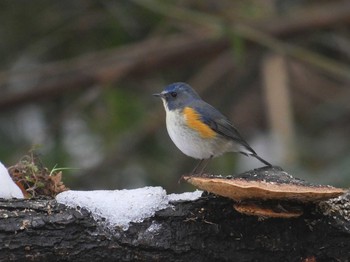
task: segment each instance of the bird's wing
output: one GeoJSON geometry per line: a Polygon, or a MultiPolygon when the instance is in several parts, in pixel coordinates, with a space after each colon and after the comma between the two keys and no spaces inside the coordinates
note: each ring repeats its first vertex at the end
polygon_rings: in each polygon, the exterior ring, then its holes
{"type": "Polygon", "coordinates": [[[197,111],[200,116],[201,120],[213,130],[218,133],[229,139],[231,139],[235,141],[249,152],[243,151],[241,152],[244,153],[256,154],[255,152],[249,145],[242,137],[238,131],[228,119],[216,109],[210,105],[206,103],[201,102],[200,104],[195,102],[191,106],[197,111]]]}

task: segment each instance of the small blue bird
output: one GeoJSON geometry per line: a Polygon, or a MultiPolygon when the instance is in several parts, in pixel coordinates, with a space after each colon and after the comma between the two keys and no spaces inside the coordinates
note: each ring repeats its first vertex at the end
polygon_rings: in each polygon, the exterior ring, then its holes
{"type": "Polygon", "coordinates": [[[238,152],[247,156],[253,156],[263,163],[268,166],[272,166],[270,163],[260,157],[241,136],[238,131],[229,120],[216,109],[201,99],[200,97],[192,87],[185,83],[178,82],[169,85],[161,92],[153,95],[161,98],[163,102],[166,113],[166,125],[169,136],[178,148],[186,155],[196,159],[200,159],[200,161],[191,174],[194,174],[204,161],[204,164],[199,174],[201,175],[210,159],[221,155],[227,152],[238,152]]]}

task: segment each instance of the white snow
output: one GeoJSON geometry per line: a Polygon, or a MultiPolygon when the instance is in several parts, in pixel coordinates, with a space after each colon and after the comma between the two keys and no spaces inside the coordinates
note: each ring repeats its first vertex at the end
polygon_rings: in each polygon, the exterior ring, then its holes
{"type": "Polygon", "coordinates": [[[167,195],[166,191],[161,187],[145,187],[141,188],[128,190],[106,190],[84,191],[75,191],[71,190],[60,193],[56,197],[57,202],[75,208],[79,207],[84,208],[91,212],[94,219],[98,220],[105,219],[106,225],[110,228],[116,226],[122,227],[125,230],[127,230],[130,222],[142,222],[145,218],[152,217],[156,211],[172,206],[169,202],[180,201],[192,201],[197,199],[201,196],[202,192],[197,190],[193,193],[173,194],[167,195]]]}
{"type": "Polygon", "coordinates": [[[20,189],[14,182],[10,176],[5,166],[0,162],[0,198],[10,199],[13,198],[24,198],[22,191],[20,189]]]}
{"type": "Polygon", "coordinates": [[[187,192],[179,194],[170,194],[169,193],[168,198],[170,202],[183,201],[193,201],[201,197],[203,191],[197,190],[193,192],[187,192]]]}

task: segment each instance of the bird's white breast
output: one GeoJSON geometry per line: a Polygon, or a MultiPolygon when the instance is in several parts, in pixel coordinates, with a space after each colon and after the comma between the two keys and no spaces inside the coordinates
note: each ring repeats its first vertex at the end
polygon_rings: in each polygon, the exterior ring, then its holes
{"type": "Polygon", "coordinates": [[[199,159],[207,159],[213,156],[217,156],[228,151],[231,146],[227,141],[222,140],[219,138],[202,138],[198,132],[187,126],[186,120],[183,115],[181,110],[171,110],[171,111],[166,108],[166,124],[168,133],[170,137],[176,146],[185,154],[191,157],[199,159]]]}

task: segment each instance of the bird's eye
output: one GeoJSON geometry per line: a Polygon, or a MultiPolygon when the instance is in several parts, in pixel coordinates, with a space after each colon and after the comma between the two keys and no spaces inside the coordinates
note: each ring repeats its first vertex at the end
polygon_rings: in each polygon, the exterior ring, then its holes
{"type": "Polygon", "coordinates": [[[177,94],[178,93],[174,92],[169,93],[171,94],[171,96],[175,98],[177,95],[177,94]]]}

